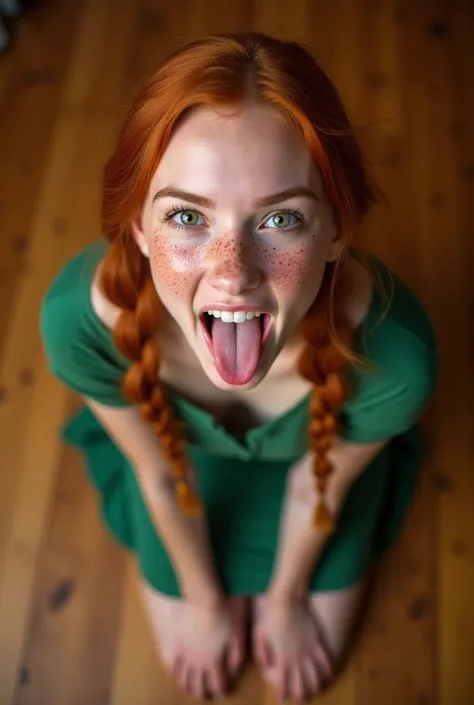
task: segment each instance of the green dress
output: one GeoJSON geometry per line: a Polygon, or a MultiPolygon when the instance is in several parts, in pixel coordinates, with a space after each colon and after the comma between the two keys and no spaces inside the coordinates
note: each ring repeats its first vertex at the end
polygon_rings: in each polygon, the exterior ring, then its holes
{"type": "MultiPolygon", "coordinates": [[[[341,514],[336,531],[330,539],[311,579],[311,590],[336,590],[356,583],[371,565],[397,538],[414,491],[423,448],[418,420],[434,388],[437,375],[436,341],[430,321],[417,298],[395,274],[395,294],[389,313],[379,325],[384,302],[376,289],[367,316],[355,332],[355,348],[375,364],[375,371],[350,370],[354,394],[341,410],[341,437],[360,444],[393,438],[353,484],[341,514]]],[[[250,595],[266,592],[276,555],[280,517],[288,469],[308,448],[307,434],[309,395],[284,414],[249,431],[240,439],[228,432],[212,415],[165,387],[176,415],[187,423],[187,451],[196,468],[199,491],[204,501],[212,548],[224,590],[230,595],[250,595]]],[[[90,245],[62,267],[41,305],[41,332],[51,372],[70,388],[105,405],[116,407],[130,404],[121,394],[121,378],[130,364],[114,346],[112,333],[96,316],[90,303],[90,288],[94,271],[108,244],[101,240],[90,245]]],[[[103,520],[116,539],[136,555],[142,575],[159,591],[170,596],[181,596],[171,561],[153,525],[130,464],[87,407],[82,409],[62,429],[63,438],[82,452],[87,472],[97,491],[103,520]]],[[[376,260],[381,276],[387,276],[387,267],[376,260]]]]}

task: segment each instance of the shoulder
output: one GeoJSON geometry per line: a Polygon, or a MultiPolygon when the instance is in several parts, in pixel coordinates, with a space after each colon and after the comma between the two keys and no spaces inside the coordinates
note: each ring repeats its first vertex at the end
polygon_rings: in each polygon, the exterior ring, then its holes
{"type": "Polygon", "coordinates": [[[40,325],[42,337],[47,349],[51,347],[64,346],[84,333],[88,326],[88,310],[90,306],[90,294],[91,282],[98,263],[106,250],[106,243],[99,241],[88,246],[62,265],[49,287],[41,303],[40,312],[40,325]]]}
{"type": "Polygon", "coordinates": [[[366,317],[369,311],[373,297],[373,281],[367,269],[363,267],[356,258],[352,257],[349,261],[349,275],[350,287],[345,307],[345,314],[348,321],[354,329],[358,327],[366,317]]]}
{"type": "Polygon", "coordinates": [[[102,241],[97,241],[88,246],[62,265],[49,287],[43,299],[41,306],[41,321],[53,326],[68,322],[67,330],[71,328],[72,323],[77,322],[77,317],[69,317],[78,311],[87,302],[93,277],[98,264],[105,253],[107,245],[102,241]]]}
{"type": "Polygon", "coordinates": [[[41,304],[40,315],[40,331],[49,367],[53,375],[83,396],[87,396],[101,403],[115,406],[126,404],[121,392],[121,379],[128,366],[127,362],[115,347],[112,334],[102,323],[93,309],[91,298],[91,288],[94,275],[98,265],[106,251],[107,245],[106,241],[98,241],[89,246],[63,265],[50,286],[41,304]]]}
{"type": "Polygon", "coordinates": [[[111,330],[113,330],[121,312],[120,308],[110,302],[102,292],[99,286],[99,283],[103,261],[100,261],[93,275],[90,290],[90,298],[92,308],[95,314],[104,325],[111,330]]]}
{"type": "Polygon", "coordinates": [[[365,368],[350,367],[351,396],[344,407],[347,423],[347,437],[354,441],[369,442],[402,433],[410,428],[422,413],[435,389],[438,365],[436,336],[430,319],[419,298],[401,278],[377,259],[373,264],[385,288],[391,294],[388,311],[380,291],[374,286],[369,312],[355,333],[355,350],[368,363],[365,368]]]}
{"type": "Polygon", "coordinates": [[[369,313],[358,331],[358,339],[367,345],[367,354],[369,361],[383,368],[395,368],[401,373],[403,368],[408,373],[412,366],[416,367],[425,359],[437,354],[437,340],[432,322],[421,300],[401,277],[379,260],[374,260],[373,264],[375,277],[379,280],[388,296],[388,306],[378,287],[374,286],[369,313]]]}

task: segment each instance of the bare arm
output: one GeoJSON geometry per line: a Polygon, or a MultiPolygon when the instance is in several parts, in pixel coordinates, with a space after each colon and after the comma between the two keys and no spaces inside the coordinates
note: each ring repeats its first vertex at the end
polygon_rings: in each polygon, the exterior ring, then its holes
{"type": "MultiPolygon", "coordinates": [[[[90,399],[85,399],[86,403],[130,462],[135,472],[152,520],[172,560],[184,598],[195,604],[204,605],[212,605],[219,602],[223,595],[213,561],[204,517],[198,518],[190,518],[185,516],[178,507],[171,481],[172,471],[162,451],[160,442],[150,425],[141,417],[139,410],[136,406],[114,408],[104,406],[90,399]]],[[[193,481],[192,465],[190,467],[190,481],[193,481]]]]}
{"type": "MultiPolygon", "coordinates": [[[[329,537],[313,527],[312,522],[317,496],[312,475],[312,453],[308,453],[297,462],[291,472],[281,520],[279,549],[272,579],[268,591],[269,596],[276,600],[299,599],[308,593],[310,579],[329,537]]],[[[328,507],[337,520],[348,492],[353,483],[388,442],[389,439],[364,445],[347,442],[338,438],[328,453],[328,460],[333,464],[334,470],[329,483],[326,498],[328,507]]]]}

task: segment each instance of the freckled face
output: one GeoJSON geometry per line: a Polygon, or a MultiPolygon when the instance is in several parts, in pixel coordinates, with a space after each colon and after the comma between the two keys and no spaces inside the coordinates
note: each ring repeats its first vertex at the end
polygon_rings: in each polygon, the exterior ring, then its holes
{"type": "Polygon", "coordinates": [[[134,224],[135,237],[140,246],[148,248],[153,279],[159,298],[180,328],[210,379],[221,389],[233,388],[220,377],[204,338],[198,314],[203,306],[212,310],[220,304],[255,304],[272,314],[272,333],[255,375],[243,388],[254,388],[265,376],[281,351],[295,341],[296,327],[318,294],[326,264],[338,253],[334,220],[318,173],[302,137],[274,111],[266,107],[254,106],[232,116],[205,109],[196,110],[177,129],[152,179],[141,216],[134,224]],[[294,193],[274,198],[271,204],[268,198],[290,190],[294,193]]]}

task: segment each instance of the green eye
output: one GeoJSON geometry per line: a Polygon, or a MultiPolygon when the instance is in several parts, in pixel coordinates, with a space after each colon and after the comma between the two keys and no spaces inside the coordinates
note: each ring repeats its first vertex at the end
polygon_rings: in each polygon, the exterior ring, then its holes
{"type": "Polygon", "coordinates": [[[285,229],[293,227],[298,223],[300,219],[293,214],[285,211],[281,211],[273,214],[269,217],[265,223],[265,227],[268,227],[278,229],[285,229]]]}
{"type": "Polygon", "coordinates": [[[206,224],[205,218],[199,211],[183,207],[177,207],[175,206],[166,214],[163,220],[164,223],[168,223],[171,227],[177,230],[182,230],[197,231],[206,224]]]}
{"type": "Polygon", "coordinates": [[[190,210],[186,210],[179,213],[179,220],[181,224],[186,225],[195,225],[199,219],[198,214],[194,211],[190,210]]]}

